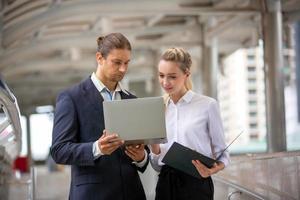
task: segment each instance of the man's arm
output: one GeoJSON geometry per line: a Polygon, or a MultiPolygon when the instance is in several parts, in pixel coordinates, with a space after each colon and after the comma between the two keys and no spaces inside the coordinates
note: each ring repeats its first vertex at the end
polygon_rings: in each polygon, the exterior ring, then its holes
{"type": "Polygon", "coordinates": [[[76,109],[73,100],[67,92],[64,92],[59,95],[57,99],[54,121],[52,140],[52,145],[50,151],[53,158],[55,162],[60,164],[79,165],[94,165],[94,159],[92,150],[93,148],[93,142],[83,143],[78,143],[77,139],[78,137],[78,119],[76,109]]]}

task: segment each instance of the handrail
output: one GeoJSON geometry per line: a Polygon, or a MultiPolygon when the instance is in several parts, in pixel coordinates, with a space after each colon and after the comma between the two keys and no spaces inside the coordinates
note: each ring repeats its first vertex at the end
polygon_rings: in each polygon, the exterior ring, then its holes
{"type": "Polygon", "coordinates": [[[230,200],[231,200],[231,197],[236,194],[242,195],[242,192],[238,190],[232,192],[230,192],[227,199],[230,200]]]}
{"type": "Polygon", "coordinates": [[[34,167],[31,167],[30,172],[31,170],[31,181],[32,179],[31,184],[31,189],[30,187],[31,191],[30,189],[31,198],[32,200],[36,200],[36,184],[37,176],[36,171],[34,167]]]}
{"type": "Polygon", "coordinates": [[[7,125],[8,127],[11,123],[9,119],[8,118],[6,119],[2,122],[0,124],[0,133],[7,128],[7,125]]]}
{"type": "MultiPolygon", "coordinates": [[[[213,176],[213,180],[224,184],[236,189],[237,190],[243,193],[245,193],[250,196],[260,200],[267,200],[267,198],[260,195],[246,188],[236,184],[230,181],[224,179],[217,176],[213,176]]],[[[230,196],[228,196],[228,199],[230,199],[230,196]]]]}
{"type": "Polygon", "coordinates": [[[10,131],[7,135],[5,134],[4,133],[3,137],[0,137],[0,145],[4,146],[6,151],[10,157],[11,160],[14,160],[18,155],[21,151],[22,130],[21,128],[20,117],[20,113],[18,105],[17,100],[13,94],[5,83],[0,76],[0,105],[5,114],[6,115],[7,119],[1,122],[0,127],[1,131],[0,133],[7,127],[11,125],[12,127],[12,131],[10,131]],[[13,140],[8,140],[11,139],[13,140]]]}
{"type": "Polygon", "coordinates": [[[233,156],[235,157],[235,162],[244,162],[245,159],[257,160],[261,160],[277,158],[284,157],[289,157],[300,156],[300,150],[295,150],[293,151],[276,152],[272,153],[250,153],[237,155],[233,156]]]}

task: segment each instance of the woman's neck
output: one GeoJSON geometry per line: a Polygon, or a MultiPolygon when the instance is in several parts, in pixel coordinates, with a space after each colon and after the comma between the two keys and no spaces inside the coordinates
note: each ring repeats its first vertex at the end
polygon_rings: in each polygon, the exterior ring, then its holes
{"type": "Polygon", "coordinates": [[[175,104],[185,95],[188,90],[185,88],[185,89],[175,94],[170,95],[170,97],[174,103],[175,104]]]}

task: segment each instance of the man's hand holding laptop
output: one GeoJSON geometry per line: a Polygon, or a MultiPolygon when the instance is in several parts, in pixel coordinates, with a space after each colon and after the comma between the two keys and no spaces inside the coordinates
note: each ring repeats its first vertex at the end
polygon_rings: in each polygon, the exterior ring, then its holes
{"type": "Polygon", "coordinates": [[[103,130],[103,134],[102,135],[98,140],[98,145],[101,152],[105,155],[109,155],[115,151],[118,148],[124,144],[124,140],[121,139],[117,134],[113,133],[109,133],[105,130],[103,130]]]}
{"type": "MultiPolygon", "coordinates": [[[[109,155],[115,151],[117,149],[124,144],[124,140],[123,140],[115,133],[109,133],[105,130],[104,129],[102,136],[99,138],[98,143],[100,151],[105,155],[109,155]]],[[[142,144],[135,144],[133,145],[127,145],[126,148],[125,153],[133,160],[137,162],[141,161],[143,160],[145,156],[144,145],[142,144]]]]}

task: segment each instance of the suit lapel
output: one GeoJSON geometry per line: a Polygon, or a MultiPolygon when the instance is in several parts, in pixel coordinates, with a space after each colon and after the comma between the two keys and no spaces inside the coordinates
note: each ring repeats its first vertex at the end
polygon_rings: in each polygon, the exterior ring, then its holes
{"type": "MultiPolygon", "coordinates": [[[[87,98],[87,102],[93,106],[96,111],[101,113],[103,112],[103,108],[102,104],[104,100],[102,96],[93,83],[90,77],[83,81],[82,88],[82,94],[87,98]]],[[[121,99],[125,99],[136,98],[136,97],[130,94],[129,95],[121,91],[120,93],[121,99]]]]}
{"type": "Polygon", "coordinates": [[[127,99],[136,98],[136,97],[130,94],[129,95],[125,93],[122,91],[120,91],[121,100],[122,99],[127,99]]]}
{"type": "Polygon", "coordinates": [[[96,111],[99,111],[101,113],[103,111],[102,104],[104,100],[100,93],[94,85],[90,78],[90,76],[88,79],[83,82],[83,86],[82,91],[83,95],[87,98],[88,101],[86,102],[92,104],[96,111]]]}

